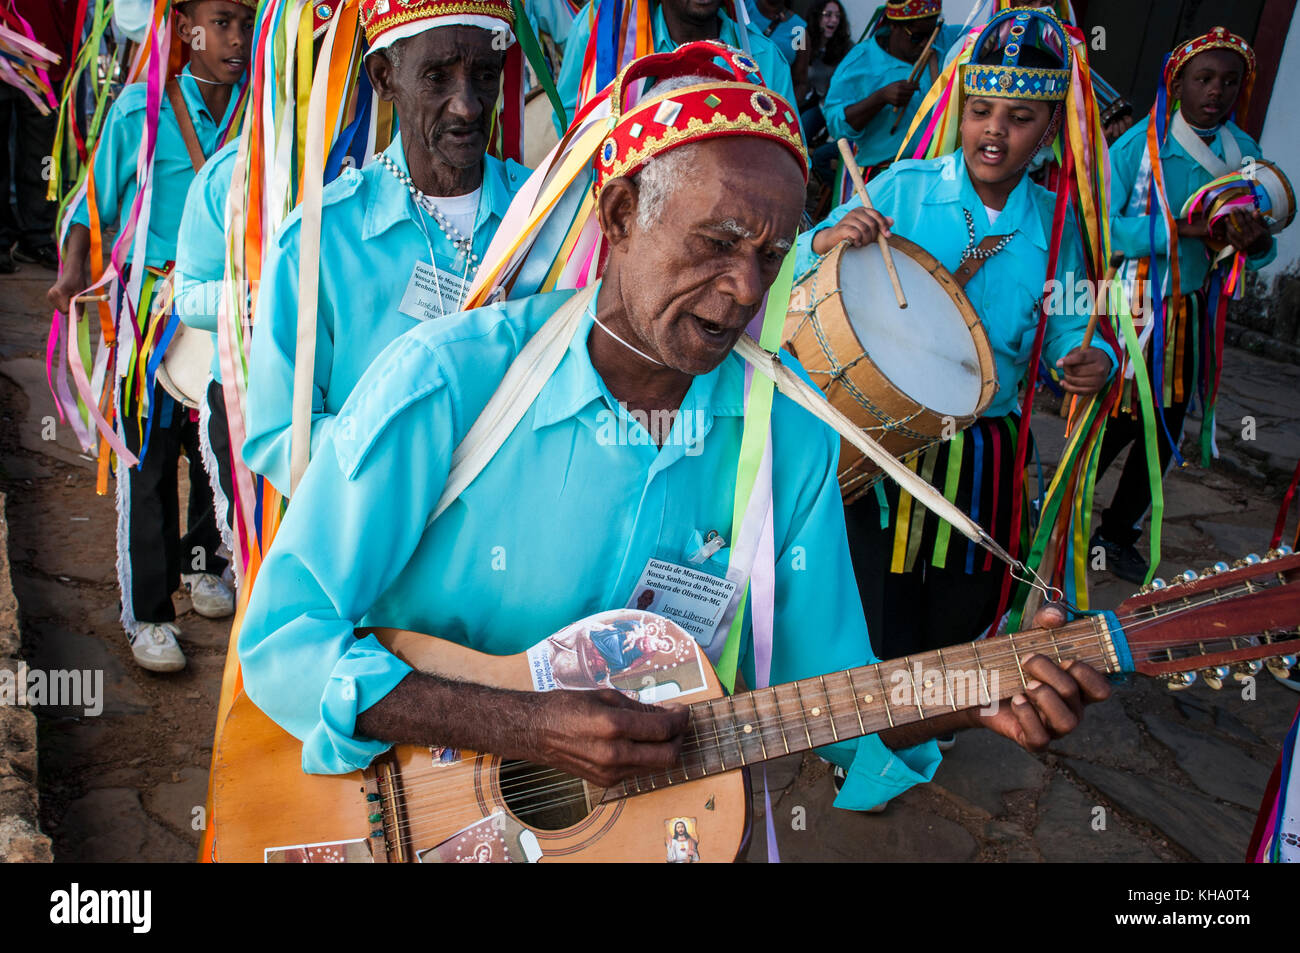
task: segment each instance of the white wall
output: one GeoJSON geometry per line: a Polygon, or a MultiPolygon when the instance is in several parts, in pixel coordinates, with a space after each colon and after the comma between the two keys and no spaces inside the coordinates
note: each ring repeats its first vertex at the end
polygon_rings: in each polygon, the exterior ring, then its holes
{"type": "MultiPolygon", "coordinates": [[[[1279,165],[1291,180],[1294,188],[1300,189],[1300,115],[1290,97],[1300,86],[1300,17],[1292,18],[1274,86],[1260,141],[1263,156],[1279,165]]],[[[1260,273],[1270,280],[1300,259],[1300,220],[1278,235],[1278,255],[1274,261],[1260,273]]]]}

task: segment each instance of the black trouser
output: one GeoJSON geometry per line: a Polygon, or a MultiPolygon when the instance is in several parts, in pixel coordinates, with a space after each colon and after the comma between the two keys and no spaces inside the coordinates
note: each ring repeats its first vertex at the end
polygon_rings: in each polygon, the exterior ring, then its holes
{"type": "MultiPolygon", "coordinates": [[[[175,612],[170,595],[180,586],[182,574],[204,572],[221,575],[227,562],[217,554],[221,541],[213,513],[212,495],[201,457],[197,422],[192,420],[189,409],[170,397],[160,384],[155,383],[151,399],[155,412],[146,453],[136,468],[118,465],[119,507],[126,505],[126,512],[119,511],[119,580],[122,587],[124,624],[134,621],[157,623],[174,621],[175,612]],[[178,466],[182,450],[188,461],[190,492],[187,505],[188,529],[183,538],[179,531],[178,466]]],[[[135,404],[124,391],[120,395],[120,427],[129,450],[138,456],[143,437],[144,421],[137,425],[135,404]]]]}
{"type": "Polygon", "coordinates": [[[222,383],[212,380],[208,384],[207,397],[208,407],[207,436],[215,460],[220,490],[226,500],[225,519],[227,530],[233,532],[233,520],[234,504],[232,466],[230,449],[228,421],[222,383]]]}
{"type": "Polygon", "coordinates": [[[881,530],[873,494],[845,508],[845,515],[852,561],[874,651],[878,658],[885,660],[975,640],[989,627],[996,611],[1002,577],[1002,564],[996,561],[994,570],[966,573],[962,564],[939,569],[925,561],[908,573],[890,572],[894,535],[893,527],[881,530]]]}
{"type": "MultiPolygon", "coordinates": [[[[874,651],[879,658],[888,659],[975,640],[994,622],[1004,574],[1002,562],[988,559],[983,549],[972,546],[961,534],[951,530],[942,568],[935,565],[939,520],[913,500],[907,534],[920,533],[915,557],[904,572],[891,572],[899,517],[899,487],[890,480],[882,484],[889,514],[888,526],[882,528],[880,499],[874,489],[845,508],[846,529],[856,578],[874,651]]],[[[1018,427],[1018,416],[980,418],[962,437],[954,506],[975,517],[1003,547],[1007,545],[1016,498],[1013,494],[1016,442],[1011,431],[1018,427]],[[977,452],[974,432],[978,431],[982,450],[977,452]],[[993,450],[996,430],[998,451],[993,450]]],[[[917,470],[924,474],[930,454],[930,482],[943,492],[949,456],[957,441],[934,445],[919,459],[917,470]]]]}
{"type": "Polygon", "coordinates": [[[52,247],[55,241],[54,232],[57,203],[45,200],[57,125],[57,115],[42,116],[25,94],[10,86],[0,84],[0,251],[8,251],[16,242],[29,249],[52,247]],[[16,194],[16,205],[10,202],[11,182],[16,194]],[[15,143],[12,155],[9,146],[11,133],[15,143]]]}
{"type": "MultiPolygon", "coordinates": [[[[1119,415],[1108,421],[1099,454],[1098,480],[1124,448],[1132,444],[1110,506],[1103,511],[1098,531],[1105,540],[1123,545],[1134,545],[1142,535],[1142,524],[1152,505],[1152,494],[1148,475],[1143,422],[1140,418],[1122,410],[1119,415]]],[[[1181,442],[1187,408],[1196,388],[1196,358],[1190,339],[1185,346],[1181,369],[1183,398],[1164,408],[1164,419],[1174,440],[1181,442]]],[[[1173,453],[1173,446],[1158,420],[1155,424],[1161,479],[1166,474],[1173,453]]],[[[1154,390],[1154,377],[1148,356],[1146,372],[1154,390]]],[[[1157,401],[1162,395],[1153,394],[1157,401]]],[[[1205,321],[1203,308],[1199,311],[1205,321]]]]}

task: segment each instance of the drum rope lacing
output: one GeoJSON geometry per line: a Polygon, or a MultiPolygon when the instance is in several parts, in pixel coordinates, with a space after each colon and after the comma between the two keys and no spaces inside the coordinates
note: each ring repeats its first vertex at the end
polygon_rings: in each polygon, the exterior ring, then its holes
{"type": "Polygon", "coordinates": [[[982,249],[977,247],[975,236],[973,216],[968,209],[962,208],[968,232],[968,243],[959,260],[959,266],[969,260],[985,260],[992,257],[1006,248],[1015,235],[1011,234],[1003,236],[995,245],[988,249],[982,249]]]}

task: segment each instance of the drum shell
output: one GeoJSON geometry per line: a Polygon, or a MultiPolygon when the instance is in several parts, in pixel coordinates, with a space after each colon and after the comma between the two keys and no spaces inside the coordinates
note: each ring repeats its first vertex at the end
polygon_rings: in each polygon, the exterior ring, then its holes
{"type": "MultiPolygon", "coordinates": [[[[959,416],[935,412],[900,390],[867,354],[852,325],[838,278],[846,244],[837,245],[794,289],[791,302],[816,302],[817,324],[810,320],[806,309],[791,306],[784,330],[785,348],[798,360],[832,405],[862,427],[889,453],[902,459],[969,427],[991,403],[997,391],[995,363],[989,338],[960,285],[939,262],[914,243],[895,235],[889,239],[893,255],[905,254],[922,265],[954,301],[971,334],[980,365],[983,384],[977,406],[971,414],[959,416]],[[826,354],[828,348],[839,366],[853,365],[839,375],[834,375],[826,354]],[[877,412],[863,406],[849,387],[866,396],[877,412]]],[[[883,471],[849,442],[842,439],[838,478],[845,504],[853,502],[869,490],[883,471]]]]}
{"type": "Polygon", "coordinates": [[[172,397],[192,409],[198,409],[211,378],[210,369],[214,350],[209,333],[179,323],[168,344],[167,350],[156,372],[156,380],[172,397]]]}

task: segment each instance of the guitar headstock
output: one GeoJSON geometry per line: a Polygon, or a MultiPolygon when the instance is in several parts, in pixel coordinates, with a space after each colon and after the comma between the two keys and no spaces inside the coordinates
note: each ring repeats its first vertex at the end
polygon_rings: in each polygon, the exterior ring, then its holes
{"type": "Polygon", "coordinates": [[[1278,672],[1292,668],[1300,651],[1300,556],[1283,546],[1261,558],[1254,553],[1230,565],[1221,562],[1199,573],[1189,569],[1170,584],[1158,579],[1121,604],[1112,617],[1123,631],[1113,636],[1125,669],[1163,679],[1174,690],[1193,685],[1199,674],[1211,688],[1220,688],[1227,678],[1258,674],[1265,665],[1278,672]]]}

